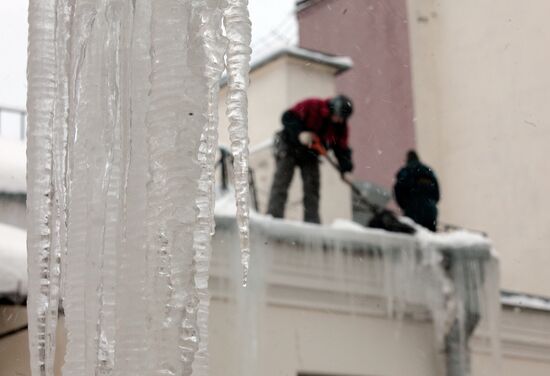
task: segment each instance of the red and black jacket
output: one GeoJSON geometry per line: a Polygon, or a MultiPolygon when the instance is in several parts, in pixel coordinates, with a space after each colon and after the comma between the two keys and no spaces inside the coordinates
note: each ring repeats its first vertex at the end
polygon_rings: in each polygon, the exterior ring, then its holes
{"type": "Polygon", "coordinates": [[[301,146],[298,139],[298,135],[304,131],[310,131],[316,134],[327,149],[332,149],[335,155],[338,160],[341,172],[348,172],[353,170],[353,165],[351,157],[351,150],[348,144],[349,131],[347,123],[341,124],[334,124],[331,120],[331,114],[329,104],[330,99],[323,99],[311,98],[300,102],[283,114],[282,121],[284,128],[284,132],[289,143],[297,147],[301,146]]]}

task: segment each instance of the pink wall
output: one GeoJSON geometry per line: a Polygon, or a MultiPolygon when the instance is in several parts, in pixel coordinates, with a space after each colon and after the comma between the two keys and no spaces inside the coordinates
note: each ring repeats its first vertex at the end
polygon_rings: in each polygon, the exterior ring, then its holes
{"type": "Polygon", "coordinates": [[[356,111],[351,120],[351,145],[354,151],[355,175],[358,179],[370,181],[389,188],[393,185],[394,176],[398,168],[403,164],[405,152],[414,146],[413,110],[406,0],[323,0],[301,11],[298,15],[301,47],[338,55],[351,56],[354,62],[353,68],[337,77],[337,92],[349,95],[354,101],[356,111]]]}

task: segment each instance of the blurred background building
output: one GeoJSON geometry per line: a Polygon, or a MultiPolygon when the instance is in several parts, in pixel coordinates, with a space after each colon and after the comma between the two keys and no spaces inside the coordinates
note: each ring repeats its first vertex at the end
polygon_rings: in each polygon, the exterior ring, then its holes
{"type": "MultiPolygon", "coordinates": [[[[280,114],[299,99],[311,96],[326,97],[342,92],[351,96],[357,109],[351,120],[351,142],[356,166],[355,177],[372,199],[384,203],[390,199],[394,176],[409,148],[416,148],[423,159],[436,170],[442,187],[441,226],[471,228],[488,234],[500,256],[502,318],[500,331],[503,366],[498,372],[491,361],[486,322],[480,325],[471,342],[474,375],[548,375],[550,371],[550,280],[546,271],[550,258],[545,246],[550,243],[549,180],[545,173],[545,155],[550,137],[550,76],[546,73],[550,62],[550,28],[545,17],[550,11],[550,3],[540,0],[528,3],[467,0],[456,3],[427,0],[301,0],[291,13],[285,13],[276,28],[254,39],[255,56],[252,70],[249,102],[251,162],[258,211],[264,212],[273,173],[272,136],[280,127],[280,114]]],[[[283,261],[260,260],[271,280],[254,294],[264,312],[246,334],[260,338],[255,359],[238,359],[240,355],[228,350],[233,340],[229,334],[242,313],[227,303],[236,291],[227,289],[227,259],[214,260],[211,346],[213,374],[240,374],[238,362],[259,368],[258,359],[271,366],[273,374],[304,375],[328,374],[441,375],[445,358],[435,342],[426,305],[406,313],[413,316],[403,322],[379,306],[386,303],[380,290],[356,291],[362,302],[347,305],[351,293],[334,290],[356,286],[361,277],[357,268],[346,286],[341,274],[351,269],[339,268],[336,279],[340,287],[325,283],[326,274],[294,254],[301,251],[286,243],[278,248],[283,261]]],[[[0,242],[7,250],[1,255],[20,252],[23,245],[11,246],[24,229],[24,111],[12,107],[23,104],[7,103],[0,113],[0,221],[5,225],[0,242]]],[[[0,333],[16,333],[0,338],[0,375],[26,372],[24,309],[18,305],[25,292],[18,283],[12,291],[6,292],[0,308],[0,333]]],[[[324,223],[355,218],[352,194],[329,165],[322,165],[321,215],[324,223]]],[[[288,219],[301,220],[301,181],[296,173],[287,206],[288,219]]],[[[225,117],[221,116],[220,142],[228,146],[225,117]]],[[[218,237],[216,243],[222,249],[229,249],[228,240],[218,237]]],[[[221,87],[220,114],[224,113],[225,88],[221,87]]],[[[274,241],[271,233],[265,241],[274,241]]]]}

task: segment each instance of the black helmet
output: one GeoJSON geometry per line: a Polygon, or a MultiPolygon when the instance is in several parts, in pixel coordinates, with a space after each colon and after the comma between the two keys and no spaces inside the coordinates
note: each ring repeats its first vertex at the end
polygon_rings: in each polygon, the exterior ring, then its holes
{"type": "Polygon", "coordinates": [[[347,119],[353,112],[353,105],[351,99],[343,95],[338,95],[329,100],[329,106],[331,114],[342,117],[342,118],[347,119]]]}

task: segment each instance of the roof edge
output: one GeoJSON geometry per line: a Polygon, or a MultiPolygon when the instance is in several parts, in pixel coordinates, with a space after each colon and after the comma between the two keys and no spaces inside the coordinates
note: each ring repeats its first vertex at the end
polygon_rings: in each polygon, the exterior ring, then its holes
{"type": "MultiPolygon", "coordinates": [[[[336,56],[295,46],[287,46],[276,49],[269,53],[252,62],[250,69],[250,73],[284,56],[288,56],[310,62],[331,67],[335,69],[336,73],[340,73],[353,67],[353,60],[347,56],[336,56]]],[[[227,84],[227,76],[225,75],[221,78],[220,86],[222,87],[227,84]]]]}
{"type": "Polygon", "coordinates": [[[299,12],[308,8],[312,6],[320,3],[325,0],[297,0],[296,3],[296,11],[299,12]]]}

